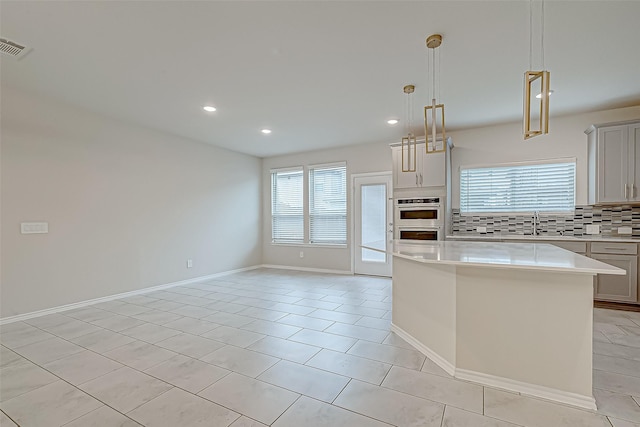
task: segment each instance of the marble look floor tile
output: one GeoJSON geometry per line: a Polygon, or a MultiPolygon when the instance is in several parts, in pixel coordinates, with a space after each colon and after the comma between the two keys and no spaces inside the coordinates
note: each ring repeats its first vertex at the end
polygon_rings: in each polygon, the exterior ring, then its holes
{"type": "Polygon", "coordinates": [[[426,357],[416,350],[412,350],[381,344],[374,343],[366,341],[358,341],[347,353],[362,357],[411,369],[419,370],[426,357]]]}
{"type": "Polygon", "coordinates": [[[155,310],[151,310],[137,315],[132,316],[132,317],[140,320],[158,325],[162,325],[182,318],[184,316],[166,311],[155,310]]]}
{"type": "Polygon", "coordinates": [[[18,427],[9,417],[2,412],[0,410],[0,426],[5,427],[18,427]]]}
{"type": "Polygon", "coordinates": [[[354,324],[363,317],[357,314],[353,314],[328,310],[318,309],[307,315],[310,317],[350,324],[354,324]]]}
{"type": "Polygon", "coordinates": [[[313,308],[328,310],[333,310],[342,304],[322,300],[306,298],[304,298],[295,303],[295,304],[313,308]]]}
{"type": "Polygon", "coordinates": [[[123,365],[93,352],[84,349],[84,351],[44,364],[44,368],[70,383],[76,385],[83,383],[113,371],[122,367],[123,365]]]}
{"type": "Polygon", "coordinates": [[[227,344],[233,345],[239,347],[247,347],[265,337],[265,335],[232,327],[224,326],[220,326],[220,327],[201,335],[203,337],[208,338],[227,344]]]}
{"type": "Polygon", "coordinates": [[[390,302],[386,302],[376,301],[366,300],[362,305],[362,307],[366,307],[378,309],[386,311],[390,311],[392,309],[392,305],[390,302]]]}
{"type": "Polygon", "coordinates": [[[166,327],[149,323],[145,323],[145,324],[121,331],[120,333],[148,343],[154,344],[158,342],[181,333],[180,331],[166,327]]]}
{"type": "Polygon", "coordinates": [[[37,329],[36,327],[30,325],[23,321],[16,321],[18,322],[13,322],[0,325],[0,335],[5,334],[16,332],[26,332],[37,329]]]}
{"type": "Polygon", "coordinates": [[[322,319],[313,318],[294,314],[290,314],[278,320],[279,323],[295,326],[303,328],[316,330],[321,331],[325,330],[325,329],[330,326],[335,322],[322,319]]]}
{"type": "Polygon", "coordinates": [[[414,347],[402,338],[393,332],[390,332],[382,343],[385,344],[403,348],[411,350],[416,350],[415,347],[414,347]]]}
{"type": "Polygon", "coordinates": [[[225,346],[223,343],[202,337],[185,333],[181,333],[159,342],[155,345],[195,358],[200,358],[212,352],[225,346]]]}
{"type": "Polygon", "coordinates": [[[71,317],[75,319],[87,322],[95,321],[107,318],[115,315],[111,312],[110,312],[93,307],[84,307],[76,309],[67,311],[64,312],[65,316],[71,317]]]}
{"type": "MultiPolygon", "coordinates": [[[[21,328],[13,331],[4,332],[0,333],[0,343],[8,348],[13,349],[22,346],[53,338],[54,335],[29,325],[24,324],[21,328]]],[[[12,324],[7,326],[13,326],[12,324]]]]}
{"type": "Polygon", "coordinates": [[[129,416],[148,427],[205,427],[214,426],[227,427],[241,415],[219,405],[187,392],[174,388],[128,413],[129,416]]]}
{"type": "Polygon", "coordinates": [[[311,307],[306,307],[290,303],[286,303],[278,302],[271,307],[271,309],[278,311],[284,312],[290,314],[307,315],[315,310],[311,307]]]}
{"type": "MultiPolygon", "coordinates": [[[[122,303],[121,305],[117,305],[110,308],[109,311],[125,316],[131,316],[140,314],[147,311],[150,311],[151,309],[147,307],[139,306],[134,304],[122,303]]],[[[122,301],[117,301],[120,302],[122,301]]]]}
{"type": "Polygon", "coordinates": [[[269,321],[275,321],[287,315],[289,313],[286,313],[269,309],[265,309],[256,307],[247,307],[247,308],[237,313],[237,314],[255,318],[257,319],[269,321]]]}
{"type": "Polygon", "coordinates": [[[184,305],[169,311],[178,315],[183,316],[200,319],[200,318],[204,318],[213,314],[217,311],[200,306],[188,305],[184,305]]]}
{"type": "Polygon", "coordinates": [[[423,372],[447,378],[454,378],[450,375],[443,369],[434,362],[427,358],[426,358],[421,368],[421,372],[423,372]]]}
{"type": "MultiPolygon", "coordinates": [[[[29,319],[25,320],[24,322],[30,325],[41,329],[45,329],[51,327],[60,325],[64,323],[70,322],[74,316],[69,316],[57,313],[36,317],[29,319]]],[[[64,313],[67,314],[67,312],[64,313]]]]}
{"type": "Polygon", "coordinates": [[[211,386],[199,393],[200,396],[268,425],[273,423],[299,396],[299,394],[235,373],[231,373],[211,386]]]}
{"type": "Polygon", "coordinates": [[[622,331],[622,333],[625,333],[631,335],[640,336],[640,326],[631,327],[629,326],[621,326],[619,327],[622,331]]]}
{"type": "Polygon", "coordinates": [[[16,397],[0,404],[2,411],[9,415],[19,426],[39,427],[60,426],[100,407],[102,403],[85,393],[63,381],[57,381],[16,397]]]}
{"type": "Polygon", "coordinates": [[[596,354],[628,359],[638,361],[640,361],[640,349],[614,344],[609,344],[597,342],[593,342],[593,352],[596,354]]]}
{"type": "Polygon", "coordinates": [[[443,415],[444,405],[366,383],[355,380],[352,380],[332,404],[376,419],[394,425],[422,427],[440,427],[443,415]]]}
{"type": "Polygon", "coordinates": [[[104,353],[105,356],[135,369],[144,370],[156,365],[177,355],[175,352],[147,343],[139,341],[136,341],[117,348],[108,352],[104,353]]]}
{"type": "Polygon", "coordinates": [[[259,320],[254,321],[241,327],[241,329],[272,336],[285,339],[302,330],[302,328],[269,321],[259,320]]]}
{"type": "Polygon", "coordinates": [[[608,417],[613,427],[640,427],[640,423],[635,423],[624,420],[620,420],[615,418],[608,417]]]}
{"type": "Polygon", "coordinates": [[[171,384],[195,394],[227,375],[230,371],[183,355],[179,355],[144,371],[146,373],[171,384]]]}
{"type": "Polygon", "coordinates": [[[141,427],[139,424],[131,419],[107,406],[103,406],[75,420],[68,424],[65,424],[64,427],[141,427]]]}
{"type": "Polygon", "coordinates": [[[607,338],[603,332],[599,331],[593,331],[592,336],[594,342],[609,343],[611,343],[611,341],[607,338]]]}
{"type": "Polygon", "coordinates": [[[235,328],[239,328],[253,322],[255,318],[239,315],[231,313],[222,312],[218,312],[204,318],[204,320],[235,328]]]}
{"type": "Polygon", "coordinates": [[[214,323],[198,319],[187,317],[182,318],[171,322],[166,323],[164,326],[184,332],[195,335],[200,335],[210,331],[220,326],[219,324],[214,323]]]}
{"type": "Polygon", "coordinates": [[[3,346],[0,346],[0,368],[4,368],[17,365],[31,363],[25,359],[21,356],[13,351],[3,346]]]}
{"type": "Polygon", "coordinates": [[[133,295],[133,296],[122,298],[117,301],[119,301],[133,304],[143,306],[148,306],[148,304],[153,303],[159,301],[157,298],[153,298],[145,295],[133,295]]]}
{"type": "Polygon", "coordinates": [[[593,322],[593,328],[594,332],[596,331],[600,332],[619,333],[624,333],[622,329],[619,326],[608,323],[597,322],[593,322]]]}
{"type": "Polygon", "coordinates": [[[573,427],[577,426],[586,427],[610,427],[606,417],[592,412],[519,395],[489,388],[485,388],[485,415],[497,419],[528,427],[573,427]]]}
{"type": "Polygon", "coordinates": [[[359,414],[303,396],[302,395],[273,425],[273,427],[289,427],[294,426],[317,427],[384,427],[389,425],[359,414]]]}
{"type": "Polygon", "coordinates": [[[126,413],[139,406],[170,390],[173,386],[136,370],[126,367],[117,370],[80,385],[79,388],[120,412],[126,413]]]}
{"type": "Polygon", "coordinates": [[[321,349],[318,347],[268,336],[248,347],[248,349],[256,351],[279,358],[299,363],[304,363],[307,361],[321,349]]]}
{"type": "Polygon", "coordinates": [[[514,424],[507,422],[498,420],[481,415],[459,409],[452,406],[446,406],[442,423],[442,427],[519,427],[514,424]]]}
{"type": "Polygon", "coordinates": [[[267,427],[266,425],[254,420],[244,416],[242,416],[237,420],[233,423],[232,423],[230,427],[267,427]]]}
{"type": "Polygon", "coordinates": [[[633,377],[605,371],[594,370],[593,375],[593,387],[618,393],[636,396],[640,396],[640,377],[633,377]]]}
{"type": "Polygon", "coordinates": [[[204,306],[207,308],[214,311],[220,311],[228,313],[233,313],[231,314],[238,313],[250,307],[242,304],[237,304],[229,302],[223,301],[214,301],[204,306]]]}
{"type": "Polygon", "coordinates": [[[381,318],[385,313],[386,315],[386,310],[382,310],[373,308],[366,307],[359,305],[352,305],[344,304],[334,310],[340,312],[353,314],[367,316],[377,318],[381,318]]]}
{"type": "Polygon", "coordinates": [[[185,304],[178,303],[173,301],[165,300],[157,300],[154,302],[146,304],[146,307],[157,310],[169,311],[185,306],[185,304]]]}
{"type": "Polygon", "coordinates": [[[103,310],[112,311],[113,308],[125,306],[127,305],[127,303],[115,300],[108,300],[110,301],[99,302],[101,303],[92,304],[91,307],[98,308],[103,310]]]}
{"type": "Polygon", "coordinates": [[[373,384],[380,385],[392,366],[391,365],[351,355],[324,349],[323,349],[309,360],[306,365],[343,375],[373,384]]]}
{"type": "Polygon", "coordinates": [[[380,343],[385,339],[388,334],[388,331],[379,330],[361,326],[351,325],[340,323],[336,323],[325,329],[325,331],[334,334],[346,336],[353,338],[380,343]]]}
{"type": "Polygon", "coordinates": [[[483,387],[478,385],[454,379],[445,378],[435,375],[424,373],[396,366],[393,366],[384,380],[382,386],[415,396],[453,406],[469,411],[481,414],[483,413],[483,387]]]}
{"type": "Polygon", "coordinates": [[[68,322],[45,328],[44,328],[47,332],[51,333],[61,338],[68,340],[84,335],[102,330],[102,328],[89,323],[78,320],[72,319],[68,322]]]}
{"type": "Polygon", "coordinates": [[[115,332],[103,329],[99,331],[72,339],[70,341],[78,345],[98,353],[104,353],[135,341],[135,339],[115,332]]]}
{"type": "Polygon", "coordinates": [[[596,401],[599,414],[618,417],[618,418],[626,420],[640,423],[640,407],[634,399],[629,396],[598,389],[594,389],[593,391],[596,401]]]}
{"type": "Polygon", "coordinates": [[[625,346],[630,347],[640,348],[640,335],[619,334],[615,333],[603,333],[611,343],[625,346]]]}
{"type": "Polygon", "coordinates": [[[374,318],[367,316],[363,316],[360,320],[355,323],[356,326],[362,326],[370,328],[374,328],[382,330],[389,332],[391,325],[391,321],[387,319],[374,318]]]}
{"type": "Polygon", "coordinates": [[[201,358],[202,361],[248,376],[253,377],[257,376],[280,360],[279,359],[265,354],[229,345],[228,345],[201,358]]]}
{"type": "Polygon", "coordinates": [[[289,338],[289,340],[303,343],[325,348],[336,351],[345,352],[354,345],[357,341],[356,339],[308,329],[304,329],[289,338]]]}
{"type": "Polygon", "coordinates": [[[348,383],[350,378],[307,366],[283,360],[279,362],[259,376],[258,379],[316,399],[331,403],[348,383]]]}
{"type": "Polygon", "coordinates": [[[59,380],[57,377],[36,365],[29,362],[0,369],[0,402],[5,401],[59,380]]]}
{"type": "Polygon", "coordinates": [[[340,296],[334,295],[330,295],[323,298],[323,301],[326,301],[338,303],[342,305],[346,305],[357,306],[365,302],[364,295],[357,298],[340,296]]]}
{"type": "Polygon", "coordinates": [[[59,359],[72,354],[84,351],[84,348],[62,339],[55,337],[50,339],[15,348],[14,351],[17,353],[33,362],[41,365],[54,360],[59,359]]]}
{"type": "Polygon", "coordinates": [[[112,331],[117,332],[137,326],[147,323],[141,320],[130,317],[115,314],[110,317],[90,322],[95,325],[112,331]]]}
{"type": "Polygon", "coordinates": [[[627,359],[619,358],[597,354],[594,354],[593,359],[593,369],[617,373],[636,377],[640,377],[640,361],[636,361],[627,359]]]}

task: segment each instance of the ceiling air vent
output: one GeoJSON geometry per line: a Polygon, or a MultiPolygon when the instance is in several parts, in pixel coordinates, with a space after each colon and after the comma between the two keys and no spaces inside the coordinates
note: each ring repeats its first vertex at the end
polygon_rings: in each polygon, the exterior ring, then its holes
{"type": "Polygon", "coordinates": [[[26,51],[25,46],[16,43],[5,39],[0,37],[0,51],[3,54],[9,55],[16,58],[20,58],[26,51]]]}

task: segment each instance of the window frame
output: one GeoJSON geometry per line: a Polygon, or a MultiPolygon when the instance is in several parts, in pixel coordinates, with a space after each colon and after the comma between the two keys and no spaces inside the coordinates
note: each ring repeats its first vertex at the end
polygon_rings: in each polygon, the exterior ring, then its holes
{"type": "Polygon", "coordinates": [[[321,246],[344,247],[348,244],[349,230],[349,215],[348,202],[349,202],[347,178],[347,165],[345,161],[337,162],[306,165],[307,174],[307,212],[308,216],[307,227],[307,234],[306,243],[314,247],[321,246]],[[312,183],[311,177],[312,171],[320,169],[334,169],[336,168],[344,168],[344,201],[345,205],[344,212],[345,230],[344,239],[344,243],[340,242],[313,242],[311,235],[312,234],[311,229],[312,225],[311,220],[312,215],[311,211],[313,191],[311,187],[312,183]]]}
{"type": "Polygon", "coordinates": [[[461,216],[509,216],[533,214],[536,212],[546,215],[555,215],[559,216],[563,215],[570,216],[574,215],[576,203],[577,183],[577,171],[578,169],[577,158],[573,157],[565,158],[543,159],[526,161],[485,164],[460,165],[458,169],[458,189],[459,211],[461,216]],[[566,164],[564,163],[573,163],[574,167],[573,186],[573,209],[569,210],[541,210],[541,209],[513,211],[471,211],[463,212],[462,207],[462,171],[472,169],[500,168],[505,167],[523,167],[541,165],[566,164]]]}
{"type": "Polygon", "coordinates": [[[271,228],[271,244],[278,244],[297,245],[305,242],[305,209],[304,190],[305,172],[304,167],[299,166],[297,167],[291,167],[271,169],[270,172],[270,206],[271,228]],[[302,175],[302,188],[300,192],[302,199],[302,241],[294,240],[288,240],[284,239],[278,240],[274,237],[274,183],[274,176],[280,173],[286,173],[288,172],[300,172],[302,175]]]}

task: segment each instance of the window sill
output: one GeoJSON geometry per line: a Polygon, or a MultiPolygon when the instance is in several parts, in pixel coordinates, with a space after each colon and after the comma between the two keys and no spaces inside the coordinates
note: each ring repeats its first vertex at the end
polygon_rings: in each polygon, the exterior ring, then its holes
{"type": "Polygon", "coordinates": [[[295,243],[275,242],[271,242],[271,246],[284,246],[295,247],[302,248],[300,247],[309,248],[330,248],[339,249],[346,248],[349,246],[346,244],[323,244],[301,243],[295,243]]]}

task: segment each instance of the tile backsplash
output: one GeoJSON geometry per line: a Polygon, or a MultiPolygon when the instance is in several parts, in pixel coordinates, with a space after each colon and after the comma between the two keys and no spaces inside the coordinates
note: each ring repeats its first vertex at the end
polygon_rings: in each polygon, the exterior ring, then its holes
{"type": "MultiPolygon", "coordinates": [[[[618,227],[632,227],[632,236],[640,238],[640,206],[594,206],[576,206],[573,214],[540,214],[537,228],[539,236],[581,236],[586,235],[586,225],[599,225],[602,236],[618,236],[618,227]]],[[[477,235],[509,234],[520,235],[534,235],[534,215],[461,215],[459,209],[452,209],[452,234],[477,235]],[[486,233],[480,233],[475,230],[479,227],[486,227],[486,233]]]]}

